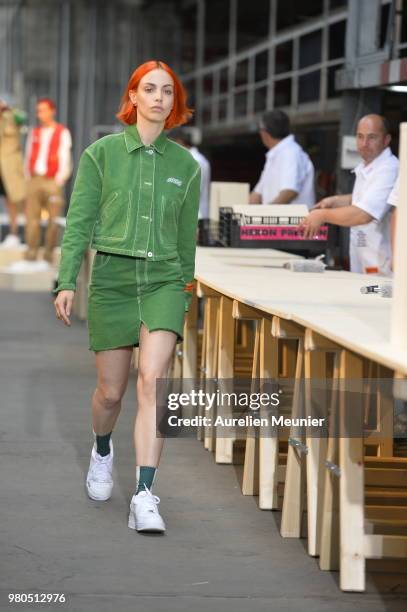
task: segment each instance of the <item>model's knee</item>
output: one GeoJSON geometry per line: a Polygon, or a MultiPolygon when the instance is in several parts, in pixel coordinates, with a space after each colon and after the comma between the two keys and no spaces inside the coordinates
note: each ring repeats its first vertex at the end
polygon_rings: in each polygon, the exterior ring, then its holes
{"type": "Polygon", "coordinates": [[[113,385],[106,384],[100,383],[97,388],[96,391],[99,401],[102,402],[105,409],[114,409],[121,400],[123,396],[123,392],[120,388],[113,385]]]}
{"type": "Polygon", "coordinates": [[[138,393],[141,393],[146,395],[155,394],[156,390],[156,384],[158,378],[158,382],[162,375],[163,374],[155,369],[146,369],[140,368],[138,373],[137,388],[138,393]]]}

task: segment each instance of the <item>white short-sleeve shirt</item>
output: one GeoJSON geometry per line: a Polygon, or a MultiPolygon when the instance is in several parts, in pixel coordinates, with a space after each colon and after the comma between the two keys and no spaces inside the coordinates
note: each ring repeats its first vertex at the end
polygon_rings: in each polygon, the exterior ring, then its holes
{"type": "Polygon", "coordinates": [[[394,207],[398,207],[399,193],[399,174],[396,181],[396,182],[388,198],[388,204],[389,204],[394,207]]]}
{"type": "Polygon", "coordinates": [[[293,199],[291,203],[297,203],[306,204],[310,209],[315,203],[314,167],[308,155],[295,140],[293,135],[289,135],[283,139],[275,146],[266,153],[266,161],[260,178],[253,191],[261,195],[263,204],[268,204],[273,201],[281,191],[287,189],[295,191],[299,194],[293,199]]]}
{"type": "Polygon", "coordinates": [[[363,273],[376,272],[386,275],[391,275],[391,251],[389,217],[390,206],[389,197],[397,178],[399,165],[399,161],[391,152],[388,146],[377,158],[367,165],[362,162],[353,170],[356,176],[355,184],[352,194],[352,204],[363,210],[372,216],[373,220],[367,224],[350,227],[350,266],[352,272],[363,273]]]}
{"type": "Polygon", "coordinates": [[[197,147],[193,146],[189,148],[190,153],[199,164],[201,168],[201,179],[200,202],[198,216],[199,219],[209,218],[209,203],[210,183],[210,179],[211,171],[209,162],[205,156],[199,151],[197,147]]]}

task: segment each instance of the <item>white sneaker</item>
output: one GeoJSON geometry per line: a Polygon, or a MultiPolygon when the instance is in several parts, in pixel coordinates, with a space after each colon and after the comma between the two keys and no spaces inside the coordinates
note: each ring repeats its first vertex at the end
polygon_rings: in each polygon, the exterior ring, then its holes
{"type": "Polygon", "coordinates": [[[152,493],[144,484],[146,490],[140,492],[132,497],[130,504],[130,510],[128,522],[128,528],[138,530],[136,531],[151,532],[164,532],[166,528],[163,520],[158,511],[157,507],[160,502],[160,498],[152,493]]]}
{"type": "Polygon", "coordinates": [[[30,260],[18,260],[20,261],[13,262],[7,266],[6,271],[14,273],[31,273],[47,271],[51,269],[50,263],[42,260],[28,261],[30,260]]]}
{"type": "Polygon", "coordinates": [[[86,480],[86,486],[89,497],[94,500],[99,501],[105,501],[109,499],[111,495],[113,486],[112,472],[113,466],[113,456],[114,456],[112,439],[110,439],[110,452],[107,456],[101,457],[96,451],[96,441],[94,444],[92,450],[89,468],[86,480]]]}
{"type": "Polygon", "coordinates": [[[4,240],[0,243],[0,248],[12,248],[17,247],[21,245],[21,241],[20,238],[16,235],[12,234],[8,234],[4,240]]]}

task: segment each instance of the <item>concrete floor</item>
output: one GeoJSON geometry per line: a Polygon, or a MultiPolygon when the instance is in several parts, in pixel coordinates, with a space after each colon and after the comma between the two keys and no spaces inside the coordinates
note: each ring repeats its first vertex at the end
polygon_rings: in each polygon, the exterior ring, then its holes
{"type": "Polygon", "coordinates": [[[238,466],[215,465],[212,455],[193,439],[173,439],[166,442],[154,492],[161,497],[160,508],[168,527],[165,536],[141,535],[127,529],[127,508],[135,481],[132,437],[135,397],[135,377],[131,381],[114,435],[116,480],[113,496],[108,503],[91,502],[85,494],[84,479],[88,466],[92,435],[89,403],[95,380],[94,357],[87,347],[87,325],[78,321],[68,330],[54,318],[52,299],[48,294],[14,294],[0,291],[1,514],[0,609],[34,610],[39,609],[110,612],[143,611],[220,611],[224,612],[301,611],[362,611],[407,610],[407,587],[405,565],[397,574],[369,573],[367,593],[346,595],[339,590],[337,573],[320,572],[316,561],[306,554],[303,540],[282,540],[278,532],[279,514],[257,509],[257,498],[243,497],[240,491],[238,466]],[[8,604],[8,592],[66,593],[67,603],[47,605],[8,604]]]}

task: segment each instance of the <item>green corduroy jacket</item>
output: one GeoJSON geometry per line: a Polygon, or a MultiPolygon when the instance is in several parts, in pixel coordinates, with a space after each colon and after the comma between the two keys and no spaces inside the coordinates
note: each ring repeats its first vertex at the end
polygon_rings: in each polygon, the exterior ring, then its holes
{"type": "Polygon", "coordinates": [[[172,141],[162,132],[150,146],[144,145],[139,135],[136,125],[126,126],[123,132],[103,137],[86,148],[81,156],[66,220],[66,226],[61,247],[61,258],[57,286],[53,293],[66,289],[75,290],[77,277],[83,256],[87,248],[131,256],[147,258],[153,261],[163,260],[179,256],[183,272],[186,301],[185,310],[188,310],[192,295],[191,284],[194,278],[197,228],[200,193],[200,167],[188,150],[172,141]]]}

